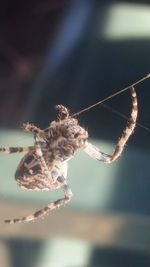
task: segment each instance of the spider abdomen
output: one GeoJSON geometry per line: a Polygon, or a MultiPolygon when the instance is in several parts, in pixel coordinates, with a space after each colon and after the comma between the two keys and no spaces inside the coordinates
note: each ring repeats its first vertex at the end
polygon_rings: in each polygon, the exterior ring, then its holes
{"type": "Polygon", "coordinates": [[[23,188],[30,190],[50,190],[60,188],[61,184],[56,178],[60,176],[60,173],[59,166],[56,165],[55,162],[50,162],[48,165],[48,173],[43,173],[40,164],[36,158],[35,159],[34,154],[28,153],[23,157],[23,158],[19,164],[15,174],[15,179],[18,185],[23,188]]]}

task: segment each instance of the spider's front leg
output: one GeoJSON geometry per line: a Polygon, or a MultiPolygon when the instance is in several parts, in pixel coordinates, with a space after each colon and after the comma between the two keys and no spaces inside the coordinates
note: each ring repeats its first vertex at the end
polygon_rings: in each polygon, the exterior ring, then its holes
{"type": "Polygon", "coordinates": [[[117,144],[115,149],[111,156],[109,155],[100,151],[98,148],[87,142],[86,146],[84,149],[85,152],[95,159],[106,163],[110,163],[114,161],[119,157],[120,157],[124,148],[126,143],[130,136],[133,132],[136,125],[137,116],[138,110],[138,106],[136,92],[133,86],[131,88],[131,95],[132,105],[131,116],[128,122],[128,124],[123,133],[117,144]]]}
{"type": "Polygon", "coordinates": [[[23,123],[22,129],[27,132],[28,132],[32,133],[34,137],[39,137],[45,140],[46,140],[46,135],[45,131],[40,129],[40,128],[37,127],[32,124],[28,123],[23,123]]]}
{"type": "MultiPolygon", "coordinates": [[[[10,153],[16,153],[20,152],[19,153],[23,152],[24,153],[33,152],[34,148],[34,146],[22,147],[9,147],[3,146],[5,147],[0,147],[0,152],[12,154],[10,153]]],[[[44,131],[43,131],[31,124],[27,123],[22,125],[24,126],[22,127],[25,131],[33,133],[34,136],[38,136],[37,135],[44,139],[45,135],[44,131]]]]}
{"type": "Polygon", "coordinates": [[[11,154],[12,153],[19,153],[17,152],[22,153],[20,152],[26,153],[31,152],[35,149],[34,148],[33,146],[28,146],[30,147],[0,147],[0,152],[11,154]]]}

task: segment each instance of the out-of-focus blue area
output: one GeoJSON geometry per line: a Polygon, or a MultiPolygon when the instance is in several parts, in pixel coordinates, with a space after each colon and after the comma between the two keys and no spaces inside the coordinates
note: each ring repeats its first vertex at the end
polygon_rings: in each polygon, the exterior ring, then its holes
{"type": "MultiPolygon", "coordinates": [[[[22,122],[30,121],[40,127],[46,128],[50,121],[57,118],[53,106],[60,103],[68,106],[72,113],[76,112],[123,88],[141,78],[150,72],[150,8],[149,3],[138,1],[129,1],[121,2],[88,0],[52,1],[40,1],[28,3],[22,2],[12,2],[8,0],[1,6],[0,15],[1,25],[0,38],[0,146],[24,146],[33,144],[33,140],[31,136],[18,131],[22,122]]],[[[150,267],[150,261],[150,216],[149,192],[150,188],[149,148],[149,133],[137,126],[135,132],[130,139],[121,159],[111,165],[100,164],[87,156],[84,152],[79,152],[69,164],[68,178],[74,195],[73,199],[64,209],[54,212],[41,221],[25,225],[5,225],[1,223],[0,238],[0,256],[3,267],[49,267],[92,267],[139,266],[150,267]]],[[[0,175],[1,179],[0,194],[1,220],[12,217],[24,216],[34,211],[34,207],[40,208],[54,199],[59,198],[62,192],[30,192],[21,190],[15,183],[13,176],[18,163],[22,155],[8,155],[0,154],[0,175]]],[[[88,129],[91,142],[95,143],[104,152],[111,153],[117,140],[125,127],[126,121],[109,112],[101,107],[97,107],[79,117],[80,123],[88,129]]],[[[139,106],[139,122],[149,127],[149,79],[144,84],[138,85],[137,90],[139,106]]],[[[129,117],[130,112],[130,100],[129,93],[127,92],[110,100],[106,103],[129,117]]]]}

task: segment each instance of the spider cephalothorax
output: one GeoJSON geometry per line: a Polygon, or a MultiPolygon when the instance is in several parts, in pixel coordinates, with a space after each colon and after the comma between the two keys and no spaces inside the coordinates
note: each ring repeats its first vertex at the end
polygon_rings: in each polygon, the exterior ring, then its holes
{"type": "Polygon", "coordinates": [[[82,149],[91,157],[101,162],[110,163],[115,160],[120,156],[129,137],[135,128],[137,116],[137,102],[136,93],[134,87],[131,87],[132,110],[129,122],[117,144],[114,152],[110,155],[102,152],[97,148],[88,142],[88,133],[84,128],[80,126],[77,119],[70,115],[68,109],[61,105],[56,106],[58,113],[58,119],[50,123],[49,127],[45,130],[42,130],[31,124],[27,123],[22,125],[24,130],[33,134],[35,141],[33,146],[27,147],[1,147],[0,152],[14,153],[17,152],[24,152],[25,154],[20,163],[16,171],[15,176],[18,185],[21,187],[32,190],[48,190],[62,188],[64,192],[64,197],[48,204],[47,206],[31,215],[18,219],[6,220],[7,223],[13,223],[25,221],[31,221],[46,214],[50,211],[66,204],[71,199],[72,195],[71,189],[69,187],[67,177],[67,162],[74,154],[77,149],[82,149]]]}
{"type": "MultiPolygon", "coordinates": [[[[70,116],[68,110],[64,106],[60,105],[55,107],[58,109],[59,106],[59,113],[58,120],[51,122],[47,130],[47,142],[50,148],[54,147],[54,150],[57,146],[58,150],[65,149],[68,156],[72,156],[77,148],[84,148],[86,142],[88,138],[88,133],[84,128],[79,125],[78,120],[70,116]],[[65,117],[63,112],[63,116],[61,115],[62,109],[64,112],[64,108],[66,111],[66,115],[65,117]],[[69,147],[70,149],[70,154],[69,151],[69,147]]],[[[62,154],[60,159],[64,160],[63,155],[64,157],[63,153],[59,153],[62,154]]]]}

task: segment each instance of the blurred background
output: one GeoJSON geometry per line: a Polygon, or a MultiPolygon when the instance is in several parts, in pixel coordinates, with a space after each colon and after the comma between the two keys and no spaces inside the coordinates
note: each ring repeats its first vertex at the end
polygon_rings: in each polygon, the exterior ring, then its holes
{"type": "MultiPolygon", "coordinates": [[[[150,1],[50,0],[13,1],[6,0],[0,2],[0,146],[27,146],[33,144],[33,137],[21,130],[22,123],[28,121],[42,128],[47,127],[50,121],[56,119],[55,104],[64,104],[74,113],[116,92],[138,80],[150,72],[150,1]]],[[[1,266],[6,267],[115,267],[134,266],[150,267],[150,168],[149,164],[150,158],[150,131],[137,126],[135,131],[128,143],[122,157],[111,165],[101,164],[91,159],[82,152],[78,152],[75,158],[70,161],[68,176],[74,196],[71,202],[65,207],[52,213],[42,220],[27,224],[5,225],[2,220],[9,218],[17,218],[30,214],[50,202],[62,196],[62,192],[32,192],[24,191],[18,188],[14,180],[14,173],[22,155],[12,155],[0,154],[0,258],[1,266]]],[[[126,120],[101,106],[80,115],[79,119],[81,124],[88,129],[91,142],[95,144],[104,152],[111,153],[126,124],[126,120]]],[[[150,128],[149,100],[150,96],[150,79],[136,87],[138,96],[139,106],[138,122],[150,128]]],[[[130,99],[129,90],[111,99],[105,104],[129,117],[130,113],[130,99]]]]}

